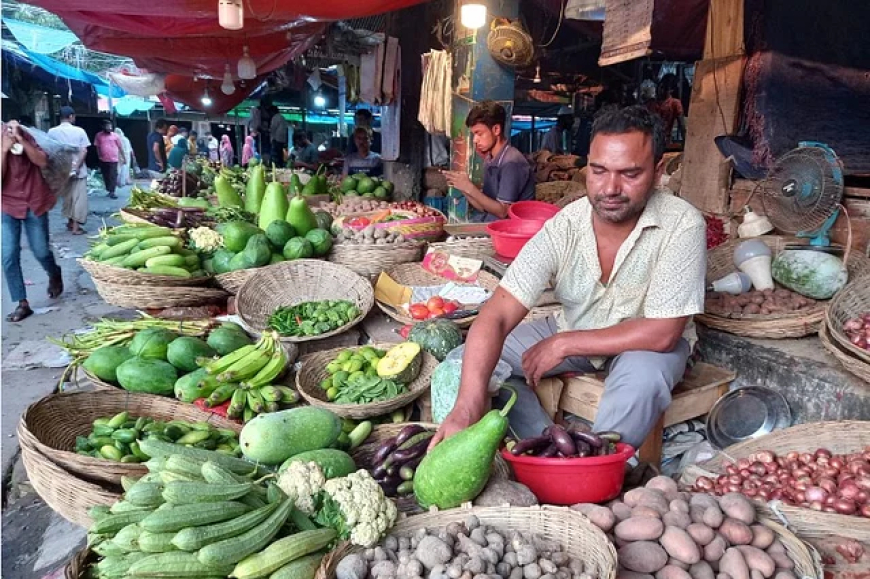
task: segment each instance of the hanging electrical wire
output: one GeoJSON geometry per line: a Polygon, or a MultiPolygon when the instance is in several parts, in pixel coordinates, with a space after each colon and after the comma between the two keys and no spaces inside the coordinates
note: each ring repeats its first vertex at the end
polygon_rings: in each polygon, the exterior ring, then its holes
{"type": "Polygon", "coordinates": [[[555,40],[561,28],[563,20],[566,7],[566,0],[562,0],[559,15],[557,26],[552,36],[548,42],[538,47],[542,48],[546,48],[550,46],[555,40]]]}

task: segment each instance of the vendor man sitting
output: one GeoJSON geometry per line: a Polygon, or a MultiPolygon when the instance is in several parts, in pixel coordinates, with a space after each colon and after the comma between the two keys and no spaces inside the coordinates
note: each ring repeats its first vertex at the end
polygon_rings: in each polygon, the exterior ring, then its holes
{"type": "Polygon", "coordinates": [[[535,182],[534,173],[530,164],[519,150],[509,144],[505,128],[507,118],[505,108],[496,102],[486,100],[480,102],[471,109],[466,119],[466,125],[472,132],[475,149],[484,159],[484,172],[482,189],[473,184],[466,173],[462,171],[443,171],[448,184],[461,192],[475,211],[472,216],[474,221],[487,222],[508,218],[508,207],[515,202],[534,199],[535,191],[535,182]]]}
{"type": "MultiPolygon", "coordinates": [[[[595,419],[594,430],[615,430],[637,449],[671,402],[671,389],[682,380],[695,338],[692,316],[703,311],[706,261],[705,223],[701,214],[683,199],[656,191],[655,185],[663,169],[664,134],[659,118],[640,105],[625,108],[602,110],[594,121],[587,176],[588,196],[572,203],[545,224],[542,230],[526,244],[471,328],[465,346],[459,397],[434,439],[432,445],[478,421],[488,409],[487,386],[499,357],[511,366],[514,376],[526,379],[510,381],[519,390],[519,400],[508,416],[513,430],[520,437],[537,436],[551,422],[533,391],[543,377],[568,373],[606,372],[605,388],[595,419]],[[562,309],[556,317],[519,324],[552,282],[562,309]]],[[[503,391],[493,405],[502,406],[509,398],[503,391]]]]}

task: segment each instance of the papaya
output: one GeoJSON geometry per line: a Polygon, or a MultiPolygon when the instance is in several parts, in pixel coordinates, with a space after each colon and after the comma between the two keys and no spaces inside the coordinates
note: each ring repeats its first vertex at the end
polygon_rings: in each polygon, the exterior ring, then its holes
{"type": "Polygon", "coordinates": [[[268,264],[271,258],[272,252],[271,246],[265,234],[258,234],[251,237],[242,253],[246,255],[249,261],[253,263],[253,267],[260,267],[268,264]]]}
{"type": "Polygon", "coordinates": [[[203,340],[199,338],[187,336],[182,336],[172,341],[169,345],[167,351],[167,360],[180,371],[187,372],[192,372],[200,368],[196,363],[196,359],[202,357],[212,357],[216,355],[216,351],[203,340]]]}
{"type": "Polygon", "coordinates": [[[138,357],[133,357],[117,367],[117,379],[122,388],[129,391],[140,392],[157,395],[172,395],[178,376],[176,368],[166,361],[155,359],[149,359],[138,357]]]}
{"type": "Polygon", "coordinates": [[[246,345],[252,344],[254,342],[243,332],[223,327],[219,327],[211,332],[207,339],[207,344],[216,351],[218,355],[223,356],[228,354],[246,345]]]}
{"type": "Polygon", "coordinates": [[[265,234],[268,240],[276,250],[281,251],[288,241],[292,238],[296,236],[296,231],[290,224],[282,220],[274,220],[266,229],[265,234]]]}
{"type": "Polygon", "coordinates": [[[255,235],[263,232],[261,229],[245,221],[232,221],[219,224],[215,229],[223,238],[225,248],[234,253],[240,252],[244,250],[250,238],[255,235]]]}
{"type": "Polygon", "coordinates": [[[243,251],[236,254],[230,261],[228,265],[229,267],[229,271],[236,271],[254,268],[256,266],[250,254],[243,251]]]}
{"type": "Polygon", "coordinates": [[[121,346],[104,346],[93,351],[83,363],[83,367],[88,371],[102,380],[114,383],[118,381],[116,373],[117,367],[132,357],[133,355],[127,347],[121,346]]]}
{"type": "Polygon", "coordinates": [[[141,358],[148,359],[166,360],[169,343],[178,338],[178,334],[161,328],[153,328],[139,331],[130,342],[129,349],[132,354],[141,358]]]}

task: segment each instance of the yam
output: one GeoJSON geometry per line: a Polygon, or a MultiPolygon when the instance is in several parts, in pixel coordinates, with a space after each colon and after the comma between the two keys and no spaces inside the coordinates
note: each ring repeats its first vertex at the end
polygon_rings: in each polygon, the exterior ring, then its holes
{"type": "Polygon", "coordinates": [[[630,543],[619,549],[618,554],[618,560],[626,569],[640,573],[654,573],[658,571],[667,564],[668,555],[664,549],[658,544],[650,541],[637,541],[639,542],[630,543]]]}
{"type": "Polygon", "coordinates": [[[677,527],[667,527],[660,539],[660,543],[671,557],[690,565],[697,563],[701,558],[701,553],[699,547],[685,530],[677,527]]]}
{"type": "Polygon", "coordinates": [[[750,527],[753,534],[753,539],[751,543],[751,546],[764,550],[771,546],[775,539],[775,534],[773,530],[761,524],[757,524],[750,527]]]}
{"type": "Polygon", "coordinates": [[[751,579],[750,576],[749,568],[741,552],[735,548],[730,548],[726,550],[719,563],[720,570],[734,579],[751,579]]]}
{"type": "Polygon", "coordinates": [[[655,574],[655,579],[692,579],[692,578],[688,571],[673,565],[667,565],[655,574]]]}
{"type": "Polygon", "coordinates": [[[646,506],[654,509],[662,515],[669,511],[668,502],[662,493],[655,490],[644,488],[636,488],[624,494],[623,501],[630,507],[634,508],[638,506],[646,506]]]}
{"type": "Polygon", "coordinates": [[[708,545],[704,546],[703,559],[709,563],[717,562],[721,559],[726,549],[727,545],[726,539],[720,535],[717,535],[708,545]]]}
{"type": "Polygon", "coordinates": [[[659,539],[662,535],[664,531],[664,525],[661,519],[648,517],[633,517],[617,524],[614,529],[614,533],[616,537],[627,541],[653,541],[659,539]]]}
{"type": "Polygon", "coordinates": [[[709,527],[716,529],[720,527],[723,522],[724,518],[723,512],[719,508],[718,506],[710,506],[705,510],[702,518],[702,522],[709,527]]]}
{"type": "Polygon", "coordinates": [[[676,482],[672,478],[665,476],[655,476],[646,483],[645,488],[659,491],[665,495],[678,492],[678,487],[676,482]]]}
{"type": "Polygon", "coordinates": [[[695,523],[691,523],[686,529],[687,532],[691,537],[699,546],[704,547],[712,542],[716,535],[715,531],[707,525],[695,523]]]}
{"type": "Polygon", "coordinates": [[[691,566],[689,570],[692,579],[715,579],[715,574],[710,564],[705,561],[699,561],[699,562],[691,566]]]}
{"type": "Polygon", "coordinates": [[[670,511],[663,516],[663,520],[666,525],[678,527],[685,530],[692,522],[689,515],[687,513],[675,511],[670,511]]]}
{"type": "Polygon", "coordinates": [[[772,577],[776,568],[774,560],[766,553],[760,549],[747,545],[744,545],[735,547],[741,552],[748,567],[752,570],[757,570],[766,578],[772,577]]]}
{"type": "Polygon", "coordinates": [[[752,532],[749,526],[738,520],[731,518],[726,518],[717,531],[732,545],[748,545],[752,542],[753,536],[752,532]]]}
{"type": "Polygon", "coordinates": [[[741,493],[734,492],[726,494],[719,499],[719,505],[722,511],[729,517],[750,526],[755,521],[756,517],[755,509],[752,503],[741,493]]]}
{"type": "Polygon", "coordinates": [[[591,503],[578,503],[570,507],[571,509],[579,512],[584,515],[596,526],[606,533],[612,529],[617,520],[615,513],[610,509],[591,503]]]}
{"type": "Polygon", "coordinates": [[[639,518],[643,517],[654,518],[660,519],[663,513],[656,509],[652,507],[640,505],[633,508],[632,511],[632,518],[639,518]]]}

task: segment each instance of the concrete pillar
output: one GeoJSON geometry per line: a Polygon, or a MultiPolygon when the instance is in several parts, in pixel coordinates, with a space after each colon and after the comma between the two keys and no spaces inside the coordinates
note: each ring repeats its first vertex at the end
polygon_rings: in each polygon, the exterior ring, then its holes
{"type": "MultiPolygon", "coordinates": [[[[519,0],[474,0],[487,6],[487,24],[476,31],[464,28],[460,21],[460,7],[464,0],[456,0],[454,5],[455,33],[453,52],[454,69],[453,74],[454,91],[452,121],[451,170],[466,170],[476,184],[481,182],[483,161],[475,152],[465,121],[468,113],[476,102],[487,99],[499,101],[506,109],[508,114],[508,123],[505,128],[508,141],[510,133],[510,118],[513,108],[515,77],[514,71],[497,63],[490,55],[486,43],[492,18],[517,19],[519,11],[519,0]]],[[[462,221],[468,217],[468,205],[463,195],[451,188],[449,195],[449,212],[462,221]]]]}

